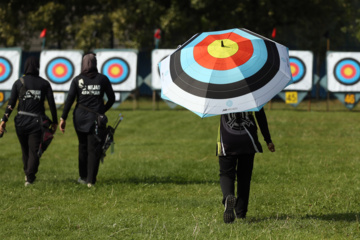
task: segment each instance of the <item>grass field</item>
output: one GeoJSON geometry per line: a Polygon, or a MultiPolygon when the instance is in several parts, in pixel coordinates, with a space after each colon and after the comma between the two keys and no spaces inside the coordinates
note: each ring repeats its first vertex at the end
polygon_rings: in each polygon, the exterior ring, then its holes
{"type": "Polygon", "coordinates": [[[222,218],[223,210],[215,146],[219,117],[201,119],[191,112],[180,108],[170,109],[163,102],[159,102],[159,109],[154,111],[150,101],[140,101],[136,110],[132,110],[133,102],[127,101],[116,110],[111,110],[108,115],[111,121],[120,112],[125,116],[116,133],[116,142],[114,155],[109,153],[99,171],[97,184],[92,190],[75,182],[78,177],[77,164],[77,139],[70,118],[65,135],[58,131],[52,144],[42,157],[36,184],[24,188],[24,175],[22,171],[21,153],[12,120],[14,113],[7,126],[8,133],[0,140],[0,239],[355,239],[360,238],[360,174],[360,154],[359,141],[360,137],[359,108],[350,111],[335,100],[330,102],[330,111],[326,111],[325,102],[313,102],[309,111],[307,101],[294,108],[278,101],[265,106],[272,138],[276,147],[276,153],[265,152],[256,155],[251,190],[248,217],[245,221],[237,221],[233,224],[224,224],[222,218]]]}

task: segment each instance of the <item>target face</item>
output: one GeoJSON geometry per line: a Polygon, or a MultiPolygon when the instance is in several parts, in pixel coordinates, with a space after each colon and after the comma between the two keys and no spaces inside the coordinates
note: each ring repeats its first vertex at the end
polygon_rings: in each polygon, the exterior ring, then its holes
{"type": "Polygon", "coordinates": [[[124,59],[120,58],[111,58],[103,63],[101,70],[102,73],[107,76],[112,84],[118,84],[122,83],[127,80],[130,74],[130,69],[128,64],[124,59]]]}
{"type": "Polygon", "coordinates": [[[293,81],[290,85],[285,88],[285,90],[300,91],[309,91],[312,89],[313,83],[313,53],[310,51],[289,51],[289,55],[290,67],[293,81]]]}
{"type": "Polygon", "coordinates": [[[0,57],[0,82],[3,82],[9,79],[12,73],[12,70],[13,68],[10,61],[4,57],[0,57]]]}
{"type": "Polygon", "coordinates": [[[72,80],[75,76],[79,75],[81,71],[81,66],[82,62],[83,52],[78,50],[43,50],[40,55],[40,76],[48,80],[50,83],[54,91],[64,92],[69,91],[72,80]]]}
{"type": "Polygon", "coordinates": [[[328,90],[332,92],[360,92],[360,65],[359,61],[360,57],[360,52],[327,52],[327,82],[328,90]]]}
{"type": "Polygon", "coordinates": [[[68,59],[64,57],[58,57],[49,61],[46,67],[46,75],[49,80],[53,83],[58,84],[62,84],[67,82],[71,80],[74,75],[74,66],[72,62],[68,59]]]}
{"type": "Polygon", "coordinates": [[[294,83],[301,81],[304,77],[306,72],[306,68],[305,65],[302,60],[296,57],[291,57],[289,58],[290,62],[290,67],[294,83]]]}
{"type": "Polygon", "coordinates": [[[97,61],[97,65],[99,72],[107,76],[112,84],[113,90],[118,92],[125,91],[131,91],[136,88],[137,76],[137,52],[133,50],[115,50],[111,49],[107,50],[102,49],[100,50],[93,50],[96,54],[97,61]]]}
{"type": "Polygon", "coordinates": [[[359,82],[360,78],[360,65],[358,61],[354,59],[349,58],[347,59],[343,59],[337,62],[337,63],[334,68],[334,75],[336,80],[345,85],[353,85],[359,82]]]}
{"type": "Polygon", "coordinates": [[[264,104],[277,94],[288,84],[291,79],[290,65],[288,51],[286,47],[244,29],[231,29],[223,31],[211,32],[197,34],[180,47],[172,54],[160,63],[162,87],[162,94],[172,101],[197,113],[208,115],[214,114],[252,110],[264,104]]]}
{"type": "Polygon", "coordinates": [[[14,82],[15,81],[19,78],[20,74],[21,56],[21,49],[19,48],[3,48],[5,49],[0,48],[0,89],[3,90],[11,90],[14,82]]]}
{"type": "Polygon", "coordinates": [[[160,90],[161,88],[161,83],[160,74],[159,63],[163,60],[168,56],[173,53],[176,49],[157,49],[152,51],[152,65],[151,84],[152,88],[156,90],[160,90]]]}

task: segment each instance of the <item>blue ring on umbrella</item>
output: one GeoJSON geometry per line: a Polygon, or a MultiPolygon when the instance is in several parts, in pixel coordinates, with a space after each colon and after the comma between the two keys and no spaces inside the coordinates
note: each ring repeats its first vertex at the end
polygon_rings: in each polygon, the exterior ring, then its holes
{"type": "Polygon", "coordinates": [[[245,95],[255,91],[261,88],[271,81],[278,72],[280,67],[280,56],[276,44],[271,41],[264,41],[267,49],[268,57],[263,67],[254,74],[244,79],[239,76],[239,81],[226,84],[221,84],[205,83],[186,74],[181,65],[181,49],[185,47],[190,42],[188,41],[170,56],[170,70],[171,78],[176,85],[184,91],[196,96],[204,98],[221,99],[225,99],[237,97],[245,95]]]}
{"type": "Polygon", "coordinates": [[[299,70],[298,74],[296,76],[292,76],[293,80],[293,84],[294,83],[301,81],[305,76],[306,71],[306,67],[304,63],[300,58],[291,56],[293,57],[289,57],[289,62],[292,63],[296,64],[299,70]]]}
{"type": "Polygon", "coordinates": [[[341,60],[337,62],[334,68],[334,75],[336,80],[340,83],[346,85],[353,85],[359,82],[360,80],[360,63],[356,60],[352,58],[344,58],[346,59],[341,59],[341,60]],[[355,75],[351,78],[347,78],[341,75],[341,69],[347,64],[353,66],[356,71],[355,75]]]}
{"type": "Polygon", "coordinates": [[[0,57],[0,63],[4,65],[5,69],[4,69],[5,71],[3,75],[3,76],[0,77],[0,82],[4,82],[10,78],[11,77],[13,68],[11,62],[7,59],[4,57],[0,57]]]}
{"type": "Polygon", "coordinates": [[[45,69],[45,73],[47,77],[49,80],[50,81],[56,84],[62,84],[67,82],[71,80],[74,74],[74,66],[72,62],[68,59],[64,57],[56,57],[58,58],[53,58],[53,59],[49,61],[45,69]],[[67,72],[65,76],[61,77],[54,75],[52,71],[56,64],[63,64],[67,68],[67,72]]]}
{"type": "Polygon", "coordinates": [[[188,43],[186,48],[181,52],[181,65],[184,70],[186,74],[200,81],[206,82],[210,78],[212,79],[212,83],[217,84],[229,84],[240,80],[245,79],[255,74],[258,70],[262,68],[266,61],[268,57],[268,55],[264,40],[259,37],[253,35],[239,29],[232,29],[217,32],[213,32],[201,33],[199,35],[195,35],[196,39],[188,43]],[[227,70],[219,71],[221,70],[214,70],[205,68],[197,63],[193,55],[193,48],[199,43],[204,40],[207,36],[224,34],[224,33],[232,32],[239,35],[244,38],[249,39],[254,47],[254,51],[252,56],[247,62],[240,66],[227,70]],[[224,78],[224,71],[227,74],[224,78]]]}
{"type": "Polygon", "coordinates": [[[114,57],[114,58],[109,59],[102,64],[101,70],[102,74],[106,75],[109,79],[112,84],[120,84],[126,81],[128,78],[130,74],[130,70],[129,65],[124,59],[118,57],[114,57]],[[122,66],[123,70],[123,72],[121,76],[116,78],[110,76],[109,72],[108,74],[109,69],[112,64],[118,64],[122,66]]]}

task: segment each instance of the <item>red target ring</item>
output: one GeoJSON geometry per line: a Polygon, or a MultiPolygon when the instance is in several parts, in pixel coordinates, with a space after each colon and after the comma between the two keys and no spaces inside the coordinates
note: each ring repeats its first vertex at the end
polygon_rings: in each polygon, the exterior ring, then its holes
{"type": "Polygon", "coordinates": [[[56,77],[61,78],[65,76],[68,72],[68,69],[65,64],[59,63],[57,64],[55,64],[52,70],[53,75],[56,77]]]}
{"type": "Polygon", "coordinates": [[[356,70],[354,66],[350,64],[345,64],[341,69],[340,71],[342,76],[349,79],[354,77],[355,76],[357,71],[356,70]]]}
{"type": "Polygon", "coordinates": [[[118,78],[123,75],[124,71],[123,67],[119,64],[117,63],[113,63],[115,64],[110,65],[108,69],[108,73],[110,77],[114,78],[118,78]]]}

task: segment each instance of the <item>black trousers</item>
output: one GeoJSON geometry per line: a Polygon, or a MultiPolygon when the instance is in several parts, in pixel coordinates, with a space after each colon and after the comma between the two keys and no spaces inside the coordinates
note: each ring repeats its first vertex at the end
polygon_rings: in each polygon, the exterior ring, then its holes
{"type": "Polygon", "coordinates": [[[39,146],[41,141],[42,134],[40,130],[34,133],[24,133],[21,131],[17,129],[16,133],[17,133],[18,138],[21,145],[22,153],[23,166],[24,172],[27,178],[27,181],[31,183],[35,181],[36,177],[36,173],[38,172],[38,168],[40,163],[38,155],[39,146]]]}
{"type": "Polygon", "coordinates": [[[238,218],[245,218],[248,208],[249,197],[250,189],[250,185],[253,167],[255,153],[251,154],[247,154],[232,156],[219,156],[220,174],[220,184],[223,195],[223,205],[227,196],[231,194],[235,196],[235,180],[237,180],[237,198],[235,208],[235,213],[238,218]]]}
{"type": "Polygon", "coordinates": [[[79,146],[78,148],[79,154],[78,158],[79,162],[79,173],[80,177],[88,183],[95,184],[100,162],[101,150],[101,145],[96,137],[93,133],[86,133],[77,131],[77,134],[79,142],[79,146]]]}

